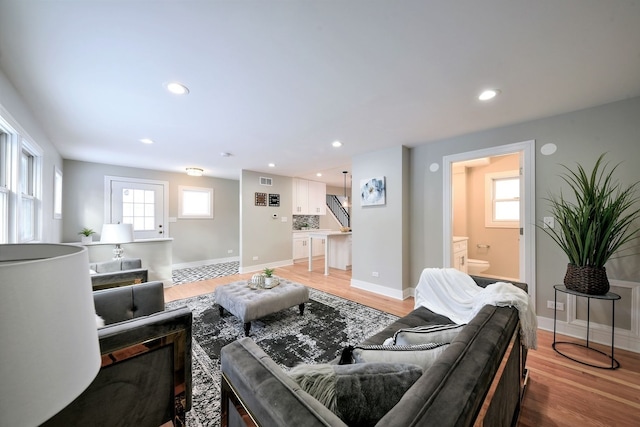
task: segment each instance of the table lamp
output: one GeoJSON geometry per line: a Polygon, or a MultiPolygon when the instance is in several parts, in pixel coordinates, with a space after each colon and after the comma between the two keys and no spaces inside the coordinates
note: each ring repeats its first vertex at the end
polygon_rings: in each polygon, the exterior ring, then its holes
{"type": "Polygon", "coordinates": [[[119,246],[123,243],[134,242],[133,228],[132,224],[104,224],[102,228],[101,239],[101,243],[108,243],[115,244],[115,247],[113,251],[114,255],[114,259],[119,259],[123,258],[124,250],[119,246]]]}
{"type": "Polygon", "coordinates": [[[0,402],[1,424],[9,426],[38,426],[64,408],[83,392],[92,383],[100,368],[101,360],[89,268],[87,248],[81,246],[57,244],[1,244],[0,249],[0,374],[3,386],[0,402]]]}

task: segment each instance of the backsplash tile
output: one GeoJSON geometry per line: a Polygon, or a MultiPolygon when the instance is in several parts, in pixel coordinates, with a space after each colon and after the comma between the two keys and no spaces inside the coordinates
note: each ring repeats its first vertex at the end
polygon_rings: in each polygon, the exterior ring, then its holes
{"type": "Polygon", "coordinates": [[[311,229],[319,229],[319,222],[320,220],[319,215],[293,215],[292,226],[294,230],[301,230],[303,226],[307,226],[311,229]]]}

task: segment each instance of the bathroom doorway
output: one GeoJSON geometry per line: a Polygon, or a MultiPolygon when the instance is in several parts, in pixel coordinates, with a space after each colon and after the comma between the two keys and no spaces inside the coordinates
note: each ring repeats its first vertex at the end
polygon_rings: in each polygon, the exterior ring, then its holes
{"type": "Polygon", "coordinates": [[[493,277],[499,280],[523,281],[529,284],[531,293],[534,297],[535,269],[535,201],[534,172],[535,140],[512,144],[443,157],[444,204],[443,242],[445,266],[466,270],[470,274],[493,277]]]}

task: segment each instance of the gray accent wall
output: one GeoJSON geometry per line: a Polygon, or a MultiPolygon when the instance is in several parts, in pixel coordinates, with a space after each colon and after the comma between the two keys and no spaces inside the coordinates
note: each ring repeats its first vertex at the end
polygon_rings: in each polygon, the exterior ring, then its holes
{"type": "MultiPolygon", "coordinates": [[[[443,263],[442,253],[443,197],[442,160],[443,156],[530,140],[536,140],[536,218],[539,223],[548,214],[548,204],[543,200],[552,191],[566,190],[558,176],[563,170],[561,164],[573,167],[578,161],[589,170],[603,151],[608,153],[607,158],[611,164],[622,162],[616,174],[624,185],[640,180],[640,169],[637,164],[640,159],[640,97],[597,107],[514,125],[475,133],[424,144],[411,150],[411,244],[410,249],[411,269],[410,282],[416,284],[424,267],[441,267],[443,263]],[[546,156],[540,153],[540,148],[547,143],[554,143],[558,148],[554,155],[546,156]],[[429,166],[433,163],[440,164],[438,172],[429,172],[429,166]]],[[[554,298],[553,284],[562,283],[568,258],[542,230],[536,230],[536,258],[537,314],[544,317],[553,318],[553,311],[546,308],[546,302],[554,298]]],[[[640,283],[640,258],[636,239],[635,246],[636,255],[622,258],[609,262],[607,268],[609,278],[640,283]]],[[[621,301],[616,310],[622,312],[629,309],[630,301],[621,301]]],[[[373,251],[366,252],[366,248],[359,246],[363,252],[358,254],[358,263],[373,251]]],[[[370,247],[377,247],[387,242],[387,237],[380,237],[377,244],[370,247]]],[[[564,317],[566,313],[559,312],[559,316],[564,317]]]]}
{"type": "Polygon", "coordinates": [[[169,182],[169,217],[176,217],[177,221],[168,223],[169,237],[173,238],[172,263],[177,264],[220,259],[239,256],[239,181],[208,177],[192,177],[182,173],[176,173],[85,162],[70,160],[64,160],[63,242],[79,242],[78,231],[85,227],[92,228],[99,234],[104,220],[104,182],[105,176],[113,176],[169,182]],[[212,188],[214,192],[214,219],[178,219],[178,189],[179,185],[212,188]]]}
{"type": "Polygon", "coordinates": [[[243,170],[241,174],[240,188],[241,194],[240,204],[241,224],[241,247],[240,272],[246,272],[260,271],[266,267],[274,267],[292,264],[292,178],[283,176],[243,170]],[[255,192],[280,195],[280,207],[262,206],[255,206],[255,192]],[[260,185],[260,177],[272,178],[272,186],[260,185]],[[285,218],[285,223],[281,220],[285,218]]]}
{"type": "Polygon", "coordinates": [[[352,160],[353,175],[352,196],[352,222],[353,226],[352,245],[353,256],[352,285],[397,298],[409,296],[408,290],[411,286],[409,279],[409,187],[409,149],[401,146],[355,156],[352,160]],[[384,176],[386,181],[386,201],[385,205],[362,206],[359,193],[361,180],[384,176]]]}

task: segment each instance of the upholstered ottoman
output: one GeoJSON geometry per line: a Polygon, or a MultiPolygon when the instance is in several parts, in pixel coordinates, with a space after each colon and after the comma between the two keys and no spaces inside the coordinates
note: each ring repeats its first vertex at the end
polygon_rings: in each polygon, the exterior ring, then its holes
{"type": "Polygon", "coordinates": [[[219,307],[221,318],[225,309],[243,321],[245,336],[249,336],[250,329],[252,321],[288,308],[298,305],[302,316],[304,312],[304,305],[309,299],[309,292],[306,286],[281,280],[280,285],[270,289],[251,289],[245,280],[221,286],[215,289],[215,299],[219,307]]]}

